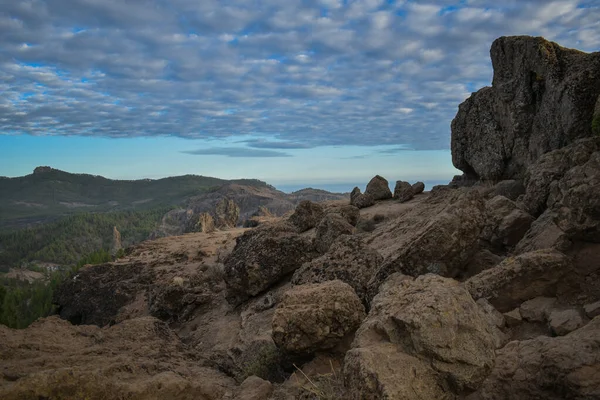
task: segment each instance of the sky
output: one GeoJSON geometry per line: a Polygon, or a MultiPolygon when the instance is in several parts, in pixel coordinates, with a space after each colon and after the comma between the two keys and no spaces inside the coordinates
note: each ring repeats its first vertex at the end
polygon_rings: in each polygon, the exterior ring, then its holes
{"type": "Polygon", "coordinates": [[[68,171],[90,173],[117,179],[154,178],[186,174],[205,175],[228,179],[245,177],[262,179],[279,187],[350,185],[380,174],[391,180],[447,181],[459,172],[452,167],[450,149],[450,123],[460,105],[473,91],[490,84],[492,75],[489,48],[495,37],[511,35],[543,36],[562,45],[588,51],[600,51],[600,1],[482,0],[444,1],[333,0],[0,0],[0,176],[28,175],[39,164],[68,171]]]}

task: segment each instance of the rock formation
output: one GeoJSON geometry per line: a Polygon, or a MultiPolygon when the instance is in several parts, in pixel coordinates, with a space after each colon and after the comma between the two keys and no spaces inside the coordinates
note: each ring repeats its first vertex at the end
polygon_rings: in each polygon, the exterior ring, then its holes
{"type": "Polygon", "coordinates": [[[389,188],[388,181],[384,178],[378,175],[376,175],[367,185],[365,192],[365,194],[369,195],[375,200],[384,200],[392,198],[392,194],[389,188]]]}
{"type": "Polygon", "coordinates": [[[369,194],[365,193],[364,195],[358,187],[355,187],[351,193],[350,204],[360,209],[372,206],[374,203],[373,197],[369,194]]]}
{"type": "Polygon", "coordinates": [[[403,181],[397,181],[396,184],[393,197],[401,201],[401,202],[405,202],[410,200],[414,197],[415,193],[413,188],[411,184],[407,182],[403,181]]]}
{"type": "Polygon", "coordinates": [[[454,166],[464,172],[468,178],[490,180],[524,178],[527,169],[545,153],[558,149],[581,138],[591,136],[594,108],[600,94],[600,53],[587,54],[576,50],[567,49],[545,39],[521,36],[517,37],[502,37],[493,42],[490,53],[494,72],[492,86],[481,89],[460,105],[458,113],[452,123],[452,157],[454,166]]]}

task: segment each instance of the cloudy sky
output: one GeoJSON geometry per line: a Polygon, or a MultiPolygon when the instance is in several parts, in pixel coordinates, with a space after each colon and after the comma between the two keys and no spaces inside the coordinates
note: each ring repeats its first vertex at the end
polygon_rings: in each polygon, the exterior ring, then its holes
{"type": "Polygon", "coordinates": [[[392,179],[446,180],[456,173],[449,158],[450,124],[459,103],[475,90],[490,83],[492,73],[489,57],[490,43],[499,36],[521,34],[540,35],[566,46],[594,52],[600,49],[600,1],[577,1],[465,0],[461,1],[321,0],[0,0],[0,175],[13,176],[28,174],[37,165],[48,165],[69,171],[99,174],[114,178],[158,177],[190,173],[228,178],[257,177],[279,186],[360,182],[378,173],[392,179]]]}

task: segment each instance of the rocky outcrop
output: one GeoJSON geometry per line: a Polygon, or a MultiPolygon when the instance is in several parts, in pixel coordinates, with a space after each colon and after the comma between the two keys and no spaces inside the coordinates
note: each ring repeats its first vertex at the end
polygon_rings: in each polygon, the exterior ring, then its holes
{"type": "Polygon", "coordinates": [[[464,283],[474,299],[485,298],[501,312],[507,312],[518,306],[524,301],[541,296],[555,296],[559,282],[570,272],[570,264],[568,258],[562,253],[552,250],[540,250],[513,257],[507,258],[497,266],[472,277],[464,283]]]}
{"type": "Polygon", "coordinates": [[[557,400],[570,399],[592,399],[600,397],[600,381],[598,377],[600,370],[600,317],[597,317],[584,327],[562,337],[554,337],[540,336],[534,339],[522,341],[514,341],[497,351],[496,364],[491,374],[486,380],[480,390],[466,399],[470,400],[499,400],[512,399],[516,400],[537,399],[557,400]]]}
{"type": "Polygon", "coordinates": [[[305,264],[294,273],[291,283],[298,285],[309,283],[318,283],[333,280],[339,280],[349,284],[363,301],[367,299],[368,282],[381,264],[383,258],[378,252],[365,244],[359,237],[344,235],[336,240],[324,255],[305,264]]]}
{"type": "Polygon", "coordinates": [[[215,223],[213,217],[208,213],[202,213],[198,215],[198,220],[195,231],[206,233],[214,232],[215,228],[215,223]]]}
{"type": "Polygon", "coordinates": [[[216,371],[203,367],[196,356],[192,355],[165,323],[151,317],[138,318],[121,322],[117,325],[102,329],[92,325],[75,326],[57,317],[50,317],[36,322],[24,331],[11,330],[0,324],[0,352],[2,356],[0,391],[0,398],[7,400],[28,399],[110,399],[125,398],[137,400],[148,399],[191,399],[214,400],[221,399],[236,385],[233,380],[216,371]]]}
{"type": "Polygon", "coordinates": [[[523,237],[529,229],[534,220],[532,216],[518,208],[514,202],[503,196],[498,195],[486,202],[486,225],[482,232],[481,238],[489,242],[494,246],[499,247],[514,247],[523,237]]]}
{"type": "Polygon", "coordinates": [[[347,334],[356,330],[365,316],[364,308],[353,289],[347,284],[337,280],[321,283],[296,286],[286,292],[282,302],[276,309],[272,324],[273,328],[273,339],[277,345],[288,353],[301,354],[309,354],[319,350],[332,348],[342,340],[347,334]]]}
{"type": "Polygon", "coordinates": [[[351,193],[351,197],[350,204],[360,209],[372,206],[374,204],[374,200],[372,196],[368,194],[363,194],[359,188],[355,187],[351,193]]]}
{"type": "Polygon", "coordinates": [[[420,194],[424,191],[425,187],[425,185],[424,183],[419,181],[419,182],[414,183],[412,186],[413,194],[416,195],[420,194]]]}
{"type": "Polygon", "coordinates": [[[395,186],[394,193],[393,197],[401,202],[405,202],[411,200],[414,196],[414,190],[411,184],[407,182],[403,181],[397,181],[395,186]]]}
{"type": "Polygon", "coordinates": [[[262,225],[255,229],[246,232],[238,238],[234,249],[224,262],[225,266],[225,278],[228,288],[228,299],[234,304],[238,304],[264,291],[304,264],[317,256],[312,240],[308,237],[299,235],[291,224],[285,223],[277,223],[267,225],[262,225]]]}
{"type": "Polygon", "coordinates": [[[356,226],[360,218],[360,210],[356,207],[352,205],[344,204],[341,205],[338,204],[334,205],[330,205],[325,208],[325,214],[338,214],[342,216],[351,226],[356,226]]]}
{"type": "Polygon", "coordinates": [[[367,185],[365,192],[366,195],[370,195],[374,200],[384,200],[392,198],[392,194],[387,180],[377,174],[367,185]]]}
{"type": "Polygon", "coordinates": [[[438,399],[450,398],[454,395],[468,393],[478,388],[494,367],[494,338],[491,328],[482,311],[463,287],[456,281],[431,274],[414,279],[397,274],[389,278],[373,301],[370,313],[357,332],[353,347],[347,354],[344,367],[345,381],[355,399],[374,398],[438,399]],[[410,376],[410,384],[404,379],[406,375],[410,376]],[[380,361],[375,356],[382,356],[380,361]]]}
{"type": "Polygon", "coordinates": [[[341,235],[353,235],[355,228],[350,224],[339,214],[329,213],[320,222],[316,228],[315,247],[319,252],[324,253],[328,250],[332,243],[341,235]]]}
{"type": "Polygon", "coordinates": [[[113,229],[113,237],[111,247],[111,253],[113,256],[117,254],[123,247],[122,244],[121,235],[116,226],[114,226],[113,229]]]}
{"type": "Polygon", "coordinates": [[[567,49],[541,38],[521,37],[501,37],[492,44],[490,53],[494,70],[492,86],[481,89],[461,104],[452,125],[451,142],[453,165],[473,179],[493,180],[523,178],[527,168],[545,153],[558,149],[578,139],[592,135],[592,121],[595,104],[600,94],[600,53],[587,54],[576,50],[567,49]]]}
{"type": "Polygon", "coordinates": [[[218,228],[233,227],[237,225],[240,214],[240,209],[234,200],[224,198],[217,204],[214,211],[215,217],[215,224],[218,228]]]}
{"type": "Polygon", "coordinates": [[[315,227],[321,220],[324,216],[324,208],[319,204],[304,200],[300,202],[292,215],[288,218],[288,222],[295,226],[300,234],[301,233],[315,227]]]}

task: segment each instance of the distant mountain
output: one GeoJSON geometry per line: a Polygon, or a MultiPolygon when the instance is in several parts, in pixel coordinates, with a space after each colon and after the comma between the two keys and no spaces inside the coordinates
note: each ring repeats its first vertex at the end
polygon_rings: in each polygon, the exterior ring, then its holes
{"type": "Polygon", "coordinates": [[[94,175],[69,173],[49,167],[37,167],[32,174],[14,178],[0,177],[0,230],[14,229],[50,221],[61,216],[92,212],[100,212],[134,210],[146,210],[164,206],[184,205],[186,199],[209,192],[227,184],[236,184],[270,190],[275,189],[262,181],[250,179],[233,180],[229,181],[210,177],[189,175],[159,179],[127,180],[113,180],[94,175]]]}

